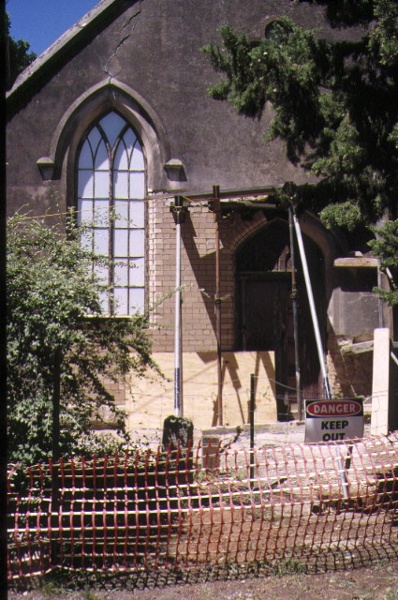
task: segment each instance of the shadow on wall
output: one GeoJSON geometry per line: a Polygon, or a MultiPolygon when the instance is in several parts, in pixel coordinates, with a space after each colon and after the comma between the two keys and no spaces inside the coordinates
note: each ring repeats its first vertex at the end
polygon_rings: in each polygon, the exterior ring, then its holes
{"type": "MultiPolygon", "coordinates": [[[[197,234],[189,211],[188,210],[184,224],[181,228],[181,234],[185,249],[190,263],[192,267],[192,272],[197,282],[198,288],[207,292],[202,295],[204,305],[207,311],[209,320],[215,333],[216,329],[216,320],[214,308],[214,300],[216,285],[216,254],[214,250],[201,256],[199,252],[196,243],[197,234]]],[[[224,253],[221,249],[220,256],[224,253]]]]}
{"type": "MultiPolygon", "coordinates": [[[[275,375],[274,354],[270,352],[222,352],[221,379],[222,391],[228,398],[223,397],[223,404],[228,404],[228,414],[235,414],[235,419],[240,416],[240,423],[245,424],[249,422],[249,403],[250,377],[253,373],[255,377],[255,408],[259,422],[263,420],[269,421],[270,417],[275,421],[277,420],[277,405],[275,395],[275,375]],[[233,390],[234,399],[232,395],[233,390]]],[[[217,352],[198,352],[198,356],[203,363],[209,365],[217,362],[217,352]]],[[[217,397],[214,402],[212,426],[217,425],[217,397]]]]}

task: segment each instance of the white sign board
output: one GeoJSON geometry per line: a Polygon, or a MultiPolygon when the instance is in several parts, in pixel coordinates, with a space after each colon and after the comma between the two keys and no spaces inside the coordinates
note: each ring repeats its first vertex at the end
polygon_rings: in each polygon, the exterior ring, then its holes
{"type": "Polygon", "coordinates": [[[305,424],[305,442],[322,442],[341,441],[363,437],[364,426],[363,409],[363,403],[362,399],[347,399],[343,400],[305,400],[306,417],[305,424]]]}

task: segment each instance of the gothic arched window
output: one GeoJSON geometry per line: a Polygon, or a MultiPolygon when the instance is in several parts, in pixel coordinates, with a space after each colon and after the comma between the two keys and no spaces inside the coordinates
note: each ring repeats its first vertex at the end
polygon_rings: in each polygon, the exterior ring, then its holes
{"type": "Polygon", "coordinates": [[[142,146],[131,126],[115,111],[106,114],[91,128],[84,138],[78,155],[77,170],[77,197],[78,223],[86,226],[84,244],[95,253],[111,258],[110,267],[97,269],[97,273],[103,281],[109,285],[111,292],[103,296],[103,308],[110,315],[130,315],[137,311],[143,312],[145,304],[145,206],[146,170],[142,146]]]}

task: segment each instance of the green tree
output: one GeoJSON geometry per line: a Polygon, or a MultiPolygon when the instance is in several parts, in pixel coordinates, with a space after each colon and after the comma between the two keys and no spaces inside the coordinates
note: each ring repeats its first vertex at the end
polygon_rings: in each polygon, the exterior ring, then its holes
{"type": "Polygon", "coordinates": [[[99,265],[106,260],[86,252],[80,242],[80,229],[66,224],[66,233],[27,216],[15,215],[8,220],[7,254],[8,346],[8,461],[32,464],[45,460],[52,454],[52,407],[56,356],[61,358],[60,454],[64,456],[80,453],[92,454],[97,451],[106,449],[106,439],[91,430],[92,420],[104,420],[104,410],[112,415],[112,421],[117,424],[119,436],[112,436],[110,446],[114,448],[117,438],[121,444],[129,442],[124,430],[124,416],[107,387],[106,382],[125,380],[130,372],[142,373],[147,366],[154,366],[150,356],[150,345],[146,332],[146,318],[139,314],[128,319],[105,317],[102,312],[100,298],[105,286],[91,275],[93,259],[99,265]]]}
{"type": "MultiPolygon", "coordinates": [[[[386,217],[394,221],[398,216],[397,190],[398,186],[398,54],[398,3],[394,0],[299,0],[307,3],[324,5],[331,28],[340,28],[345,36],[329,36],[315,29],[305,30],[288,17],[277,18],[268,25],[263,39],[251,39],[234,31],[228,26],[221,27],[222,45],[209,45],[204,48],[216,70],[224,75],[223,79],[209,89],[210,96],[219,100],[227,100],[241,113],[255,118],[260,117],[267,103],[273,107],[273,119],[265,136],[267,140],[279,138],[285,142],[289,160],[313,176],[312,183],[294,187],[294,194],[297,205],[318,212],[328,227],[337,227],[351,236],[386,217]]],[[[394,264],[398,265],[398,255],[395,249],[394,264]]],[[[373,245],[376,251],[380,251],[380,245],[373,245]]],[[[383,228],[379,235],[387,233],[383,228]]]]}
{"type": "Polygon", "coordinates": [[[9,15],[6,12],[5,17],[6,41],[6,88],[7,90],[11,88],[19,74],[36,59],[36,54],[32,52],[29,52],[30,44],[24,40],[14,40],[10,35],[10,30],[11,24],[9,15]]]}
{"type": "Polygon", "coordinates": [[[390,281],[390,290],[377,289],[381,298],[386,301],[391,305],[398,306],[398,288],[397,284],[398,278],[398,220],[386,221],[380,228],[374,228],[377,238],[368,242],[374,252],[379,257],[381,267],[387,275],[390,281]]]}

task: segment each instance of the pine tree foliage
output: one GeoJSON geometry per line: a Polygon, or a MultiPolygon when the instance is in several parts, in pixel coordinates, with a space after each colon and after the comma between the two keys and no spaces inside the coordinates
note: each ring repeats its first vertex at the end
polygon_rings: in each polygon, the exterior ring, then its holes
{"type": "Polygon", "coordinates": [[[10,89],[20,73],[36,59],[36,54],[33,52],[29,52],[30,46],[29,42],[22,40],[14,40],[10,35],[10,30],[11,24],[9,15],[5,12],[6,46],[6,90],[10,89]]]}
{"type": "Polygon", "coordinates": [[[61,372],[60,455],[87,454],[116,448],[116,438],[120,444],[128,444],[129,440],[124,431],[125,416],[110,392],[106,382],[127,381],[130,372],[143,373],[147,365],[154,366],[151,359],[145,317],[138,314],[128,319],[106,318],[101,308],[100,293],[105,286],[92,276],[92,260],[101,265],[106,259],[92,255],[81,246],[79,233],[73,225],[66,224],[66,233],[25,215],[14,215],[8,221],[7,255],[8,345],[8,461],[32,464],[47,460],[52,451],[52,409],[56,356],[61,358],[61,372]],[[97,435],[92,430],[92,420],[103,421],[110,417],[119,434],[108,439],[97,435]]]}
{"type": "Polygon", "coordinates": [[[378,289],[381,298],[393,306],[398,306],[398,288],[397,284],[398,278],[398,220],[386,221],[381,227],[373,229],[377,235],[376,240],[371,240],[369,243],[373,251],[380,258],[381,269],[385,271],[390,281],[391,290],[378,289]]]}
{"type": "MultiPolygon", "coordinates": [[[[209,45],[204,48],[216,70],[223,74],[223,79],[209,89],[209,95],[215,99],[228,101],[241,113],[255,118],[261,116],[267,104],[273,107],[273,119],[265,135],[267,140],[279,138],[285,142],[288,157],[293,164],[299,165],[315,178],[313,183],[295,187],[295,197],[298,204],[321,215],[328,227],[338,227],[349,234],[362,227],[377,224],[383,216],[395,221],[398,216],[398,4],[395,0],[299,0],[303,3],[323,5],[331,27],[340,29],[345,34],[334,41],[318,29],[305,30],[288,17],[277,18],[266,28],[264,39],[250,39],[225,26],[220,29],[223,44],[219,46],[209,45]]],[[[390,231],[382,228],[378,234],[389,236],[390,231]]],[[[393,258],[398,265],[398,252],[393,258]]],[[[380,251],[380,245],[375,244],[374,249],[380,251]]]]}

